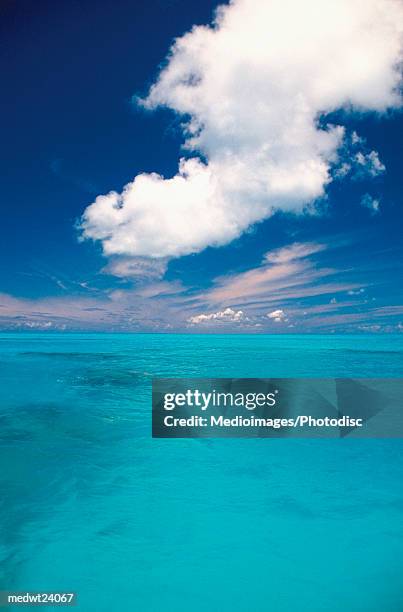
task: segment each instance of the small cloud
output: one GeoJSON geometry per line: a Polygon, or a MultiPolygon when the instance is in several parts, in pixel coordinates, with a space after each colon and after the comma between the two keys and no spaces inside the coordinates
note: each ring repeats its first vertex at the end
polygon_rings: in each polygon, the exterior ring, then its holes
{"type": "Polygon", "coordinates": [[[365,171],[368,174],[372,177],[375,177],[385,172],[386,168],[384,164],[380,161],[378,152],[373,149],[370,153],[366,154],[362,153],[361,151],[356,154],[355,160],[365,171]]]}
{"type": "Polygon", "coordinates": [[[52,330],[63,331],[67,328],[65,324],[55,323],[51,321],[36,321],[22,318],[22,320],[17,321],[13,324],[15,329],[30,330],[36,330],[47,331],[52,330]]]}
{"type": "Polygon", "coordinates": [[[352,165],[348,162],[342,162],[340,166],[335,169],[334,174],[337,179],[338,178],[343,178],[347,176],[350,172],[352,169],[352,165]]]}
{"type": "Polygon", "coordinates": [[[374,150],[368,151],[365,146],[365,140],[354,131],[350,136],[346,135],[342,146],[340,149],[338,159],[333,171],[334,178],[342,179],[348,176],[353,179],[357,180],[377,177],[385,172],[386,168],[384,164],[380,160],[378,152],[374,150]]]}
{"type": "Polygon", "coordinates": [[[358,135],[359,134],[355,131],[353,131],[351,135],[351,141],[353,145],[358,144],[362,144],[364,141],[364,139],[358,135]]]}
{"type": "Polygon", "coordinates": [[[365,291],[365,289],[363,288],[361,288],[357,290],[350,290],[348,291],[348,295],[359,295],[364,293],[365,291]]]}
{"type": "Polygon", "coordinates": [[[370,210],[372,215],[378,214],[380,211],[380,200],[373,198],[370,194],[366,194],[361,198],[360,205],[370,210]]]}
{"type": "Polygon", "coordinates": [[[281,309],[278,309],[266,314],[268,315],[265,315],[276,322],[287,322],[288,320],[286,313],[281,309]]]}
{"type": "Polygon", "coordinates": [[[226,308],[225,310],[214,313],[204,314],[204,313],[190,317],[187,322],[196,325],[215,321],[222,322],[236,322],[236,323],[248,320],[243,311],[241,310],[236,311],[231,308],[226,308]]]}
{"type": "Polygon", "coordinates": [[[381,326],[377,324],[372,324],[374,325],[362,325],[358,326],[358,329],[362,330],[361,331],[374,333],[381,331],[381,326]]]}

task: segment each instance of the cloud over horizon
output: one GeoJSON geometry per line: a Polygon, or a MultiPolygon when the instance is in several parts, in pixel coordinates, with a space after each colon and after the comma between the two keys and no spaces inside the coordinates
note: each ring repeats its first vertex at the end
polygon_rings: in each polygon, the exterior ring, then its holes
{"type": "MultiPolygon", "coordinates": [[[[199,252],[208,246],[225,245],[238,237],[252,225],[267,218],[278,210],[298,213],[323,195],[332,179],[332,169],[343,162],[339,155],[345,136],[345,127],[323,121],[324,115],[338,109],[381,112],[400,105],[399,90],[403,7],[397,0],[304,0],[236,0],[219,8],[212,26],[197,26],[174,42],[165,65],[145,99],[140,102],[147,110],[165,106],[182,116],[187,157],[180,160],[178,174],[167,179],[157,173],[140,174],[119,193],[113,191],[99,197],[85,210],[81,224],[83,237],[101,241],[106,256],[170,258],[199,252]]],[[[362,153],[357,151],[354,165],[366,167],[374,177],[385,169],[376,152],[362,153]]]]}
{"type": "Polygon", "coordinates": [[[247,320],[247,318],[242,310],[236,311],[228,307],[224,310],[213,313],[204,314],[204,313],[190,317],[188,320],[189,323],[193,325],[197,325],[214,322],[215,323],[227,322],[232,323],[243,322],[247,320]]]}

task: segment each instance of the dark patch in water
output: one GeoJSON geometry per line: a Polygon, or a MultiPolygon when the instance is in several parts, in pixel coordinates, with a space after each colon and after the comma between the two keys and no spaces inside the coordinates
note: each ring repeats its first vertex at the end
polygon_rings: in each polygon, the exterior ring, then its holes
{"type": "Polygon", "coordinates": [[[112,360],[119,361],[125,358],[122,356],[111,353],[93,353],[71,352],[57,352],[35,351],[29,351],[25,352],[18,353],[19,356],[24,357],[43,357],[47,358],[61,360],[59,359],[86,361],[91,360],[106,361],[114,361],[112,360]]]}
{"type": "MultiPolygon", "coordinates": [[[[53,533],[44,529],[43,522],[48,516],[51,523],[55,514],[67,512],[63,525],[67,524],[71,499],[90,500],[91,496],[110,495],[116,489],[113,474],[119,473],[119,468],[123,460],[120,452],[122,440],[133,439],[132,422],[127,419],[106,420],[107,415],[118,416],[117,411],[95,404],[83,411],[78,404],[50,402],[33,402],[1,407],[3,412],[0,418],[0,464],[6,468],[0,471],[0,566],[0,589],[10,589],[16,584],[29,555],[29,549],[26,545],[26,533],[36,533],[37,542],[44,544],[53,533]]],[[[106,523],[99,536],[112,537],[124,532],[125,522],[106,523]]]]}
{"type": "Polygon", "coordinates": [[[97,531],[97,535],[103,537],[113,537],[124,534],[127,527],[127,523],[123,520],[117,520],[112,522],[108,525],[101,529],[97,531]]]}
{"type": "Polygon", "coordinates": [[[26,431],[14,430],[10,429],[9,431],[2,431],[0,438],[0,442],[5,442],[6,444],[12,442],[25,442],[33,440],[36,436],[33,436],[31,432],[26,431]]]}
{"type": "Polygon", "coordinates": [[[315,512],[308,506],[300,502],[296,499],[288,496],[284,496],[276,499],[270,500],[269,505],[273,511],[277,514],[284,515],[285,517],[290,516],[302,519],[309,519],[309,520],[318,518],[319,515],[315,512]]]}
{"type": "Polygon", "coordinates": [[[94,369],[88,368],[82,372],[78,378],[79,384],[89,385],[95,387],[115,387],[132,388],[140,383],[144,378],[144,374],[130,370],[112,369],[99,370],[99,368],[94,369]]]}
{"type": "Polygon", "coordinates": [[[333,350],[340,351],[348,353],[363,353],[369,355],[389,355],[387,354],[394,355],[398,355],[403,354],[403,351],[399,350],[376,350],[364,349],[344,348],[340,348],[338,349],[331,349],[333,350]]]}

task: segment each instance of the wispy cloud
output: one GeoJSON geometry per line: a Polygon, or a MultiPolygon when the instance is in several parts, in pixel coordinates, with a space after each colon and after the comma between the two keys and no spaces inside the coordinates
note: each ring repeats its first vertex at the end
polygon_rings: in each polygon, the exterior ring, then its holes
{"type": "Polygon", "coordinates": [[[122,257],[120,258],[116,257],[111,259],[107,265],[102,270],[103,273],[126,279],[142,279],[146,280],[155,279],[159,279],[163,277],[166,271],[168,262],[166,258],[162,258],[154,259],[142,257],[122,257]]]}
{"type": "Polygon", "coordinates": [[[335,279],[340,271],[334,269],[316,265],[314,258],[310,257],[329,248],[326,244],[319,243],[294,243],[294,244],[266,253],[260,266],[242,273],[228,275],[218,278],[211,289],[202,294],[200,298],[211,304],[225,303],[233,305],[261,305],[284,300],[289,300],[306,297],[323,295],[356,289],[357,285],[352,282],[343,282],[335,279]]]}
{"type": "Polygon", "coordinates": [[[328,245],[319,243],[310,242],[306,243],[296,243],[265,253],[264,260],[270,263],[278,264],[282,264],[297,260],[302,259],[326,249],[328,245]]]}

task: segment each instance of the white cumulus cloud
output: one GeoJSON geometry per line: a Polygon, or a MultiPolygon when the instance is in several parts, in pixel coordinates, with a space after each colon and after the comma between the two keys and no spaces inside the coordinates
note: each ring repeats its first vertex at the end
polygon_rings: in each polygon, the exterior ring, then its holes
{"type": "MultiPolygon", "coordinates": [[[[318,122],[319,117],[340,108],[382,112],[401,103],[398,92],[400,79],[398,68],[401,50],[403,7],[399,0],[235,0],[219,9],[212,26],[198,26],[175,41],[166,64],[142,104],[147,108],[167,107],[184,117],[185,147],[189,158],[180,160],[178,173],[172,177],[164,177],[156,173],[137,175],[122,191],[99,196],[86,210],[82,219],[83,237],[101,241],[106,255],[160,257],[175,257],[200,251],[206,247],[224,245],[240,235],[251,225],[268,217],[276,210],[298,212],[325,193],[345,132],[343,127],[318,122]]],[[[383,170],[375,151],[371,158],[362,160],[377,174],[383,170]]]]}
{"type": "Polygon", "coordinates": [[[276,322],[287,322],[288,319],[286,313],[281,309],[277,309],[267,314],[267,317],[274,320],[276,322]]]}
{"type": "Polygon", "coordinates": [[[214,313],[204,314],[204,313],[190,317],[188,320],[188,322],[194,325],[206,323],[217,322],[239,322],[247,320],[247,318],[242,310],[236,311],[229,307],[224,310],[214,313]]]}

